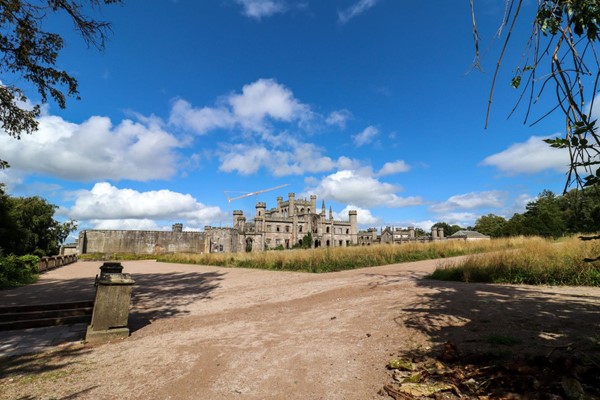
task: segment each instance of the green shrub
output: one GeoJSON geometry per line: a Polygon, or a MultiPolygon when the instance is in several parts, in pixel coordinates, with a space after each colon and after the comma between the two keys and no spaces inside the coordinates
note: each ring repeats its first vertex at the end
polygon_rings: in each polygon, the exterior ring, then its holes
{"type": "Polygon", "coordinates": [[[9,256],[0,258],[0,289],[16,287],[26,284],[32,283],[36,281],[38,276],[38,264],[40,260],[36,255],[13,256],[9,256]]]}

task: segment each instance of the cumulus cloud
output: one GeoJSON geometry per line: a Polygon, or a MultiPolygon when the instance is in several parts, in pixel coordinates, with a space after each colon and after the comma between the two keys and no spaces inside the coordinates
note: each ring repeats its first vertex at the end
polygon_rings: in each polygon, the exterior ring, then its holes
{"type": "Polygon", "coordinates": [[[249,145],[245,144],[223,145],[219,156],[221,163],[219,169],[224,172],[236,172],[242,175],[249,175],[255,173],[263,167],[275,176],[301,175],[305,173],[317,173],[331,170],[336,166],[336,162],[330,158],[322,154],[322,149],[312,143],[304,143],[290,139],[289,145],[282,147],[264,144],[249,145]]]}
{"type": "Polygon", "coordinates": [[[361,132],[356,135],[353,136],[353,140],[355,145],[358,147],[371,143],[375,136],[377,136],[379,133],[378,129],[372,126],[370,126],[366,128],[361,132]]]}
{"type": "Polygon", "coordinates": [[[542,140],[550,137],[531,136],[526,142],[514,144],[502,152],[489,156],[482,161],[481,165],[492,166],[497,168],[501,171],[510,175],[523,174],[532,174],[547,170],[554,170],[560,172],[566,172],[569,164],[569,157],[567,149],[557,149],[551,147],[542,140]]]}
{"type": "Polygon", "coordinates": [[[16,140],[6,135],[0,135],[0,144],[3,154],[9,154],[8,160],[14,169],[22,172],[44,174],[69,180],[82,181],[111,179],[115,180],[128,179],[142,181],[171,178],[176,172],[177,156],[175,149],[183,146],[182,142],[173,135],[167,132],[155,121],[151,119],[141,122],[125,120],[115,126],[108,117],[94,116],[80,124],[71,123],[57,116],[45,115],[38,119],[40,129],[31,135],[24,135],[21,140],[16,140]]]}
{"type": "Polygon", "coordinates": [[[371,227],[375,225],[379,224],[383,221],[380,218],[373,216],[371,210],[364,208],[358,207],[353,205],[349,205],[339,212],[333,212],[334,219],[341,220],[348,220],[348,213],[351,209],[357,211],[357,221],[360,226],[371,227]]]}
{"type": "Polygon", "coordinates": [[[344,24],[353,18],[363,13],[373,7],[377,4],[379,0],[359,0],[346,9],[338,12],[338,19],[340,23],[344,24]]]}
{"type": "Polygon", "coordinates": [[[395,174],[407,172],[410,170],[410,166],[406,162],[402,160],[398,160],[393,162],[386,162],[377,174],[379,176],[393,175],[395,174]]]}
{"type": "Polygon", "coordinates": [[[474,192],[453,196],[444,202],[432,206],[430,209],[435,212],[443,213],[459,209],[466,210],[488,208],[498,208],[503,206],[507,195],[507,193],[500,191],[487,191],[483,192],[474,192]]]}
{"type": "Polygon", "coordinates": [[[227,218],[219,207],[207,206],[199,202],[190,195],[164,190],[141,192],[131,189],[120,189],[106,182],[96,183],[91,190],[78,191],[74,193],[75,199],[73,206],[67,211],[68,217],[82,221],[90,221],[97,227],[109,227],[121,226],[126,228],[134,226],[151,227],[150,221],[163,220],[171,220],[184,221],[189,225],[209,224],[227,218]]]}
{"type": "Polygon", "coordinates": [[[298,101],[293,95],[291,90],[272,79],[260,79],[252,83],[244,86],[241,93],[231,94],[221,99],[220,104],[215,107],[194,108],[191,104],[182,99],[175,101],[171,110],[169,121],[173,125],[194,131],[198,134],[205,134],[216,129],[230,129],[237,128],[248,131],[263,133],[269,131],[271,121],[286,122],[296,121],[301,124],[311,119],[310,107],[298,101]]]}
{"type": "Polygon", "coordinates": [[[472,212],[451,212],[439,215],[438,220],[445,222],[451,225],[458,225],[465,228],[469,226],[474,226],[475,222],[480,215],[472,212]]]}
{"type": "Polygon", "coordinates": [[[236,2],[242,6],[243,10],[243,14],[248,17],[258,20],[262,19],[264,17],[268,17],[278,13],[284,12],[286,8],[285,2],[280,0],[236,0],[236,2]]]}
{"type": "Polygon", "coordinates": [[[346,204],[354,204],[360,207],[402,207],[422,204],[423,200],[418,197],[401,197],[396,194],[401,188],[381,181],[367,174],[360,174],[356,171],[350,170],[341,170],[322,179],[317,185],[306,190],[306,192],[315,193],[321,198],[331,199],[346,204]]]}
{"type": "Polygon", "coordinates": [[[352,114],[348,110],[342,109],[344,110],[339,110],[331,112],[327,117],[325,121],[327,125],[333,125],[337,126],[342,129],[345,129],[347,121],[352,118],[352,114]]]}

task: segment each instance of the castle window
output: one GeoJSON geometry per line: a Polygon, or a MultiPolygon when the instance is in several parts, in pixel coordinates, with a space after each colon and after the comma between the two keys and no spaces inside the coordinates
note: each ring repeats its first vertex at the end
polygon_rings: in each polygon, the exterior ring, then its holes
{"type": "Polygon", "coordinates": [[[299,225],[298,228],[298,230],[301,234],[302,230],[302,225],[299,225]]]}
{"type": "Polygon", "coordinates": [[[326,227],[326,233],[330,233],[330,227],[328,227],[330,226],[326,227]]]}
{"type": "Polygon", "coordinates": [[[339,240],[339,245],[340,247],[343,246],[343,241],[341,240],[339,240]]]}
{"type": "Polygon", "coordinates": [[[346,229],[346,234],[349,234],[349,229],[346,229]]]}
{"type": "Polygon", "coordinates": [[[280,226],[276,226],[276,232],[280,232],[280,226]]]}
{"type": "Polygon", "coordinates": [[[350,246],[350,241],[348,240],[346,240],[346,246],[350,246]]]}
{"type": "Polygon", "coordinates": [[[288,226],[285,227],[286,232],[289,232],[290,231],[290,227],[288,226]]]}

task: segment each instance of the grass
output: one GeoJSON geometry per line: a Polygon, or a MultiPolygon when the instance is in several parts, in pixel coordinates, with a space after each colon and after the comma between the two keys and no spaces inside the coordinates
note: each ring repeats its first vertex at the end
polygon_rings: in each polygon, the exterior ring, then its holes
{"type": "Polygon", "coordinates": [[[431,279],[471,282],[524,284],[541,285],[539,284],[558,285],[587,286],[600,286],[600,261],[586,262],[585,258],[597,258],[600,254],[600,240],[583,241],[576,237],[570,237],[557,243],[553,241],[536,238],[527,239],[521,248],[510,251],[505,251],[471,256],[459,263],[448,263],[438,268],[430,277],[431,279]]]}
{"type": "Polygon", "coordinates": [[[383,245],[312,249],[304,250],[271,251],[252,253],[189,254],[175,254],[157,256],[158,261],[220,266],[227,267],[257,268],[271,270],[280,270],[319,273],[345,270],[421,260],[442,258],[517,248],[523,244],[522,238],[478,242],[446,241],[427,243],[410,243],[398,245],[383,245]]]}

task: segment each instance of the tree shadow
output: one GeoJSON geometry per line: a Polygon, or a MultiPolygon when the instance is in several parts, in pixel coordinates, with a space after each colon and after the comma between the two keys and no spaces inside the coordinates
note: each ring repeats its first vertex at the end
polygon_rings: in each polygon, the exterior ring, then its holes
{"type": "Polygon", "coordinates": [[[417,285],[425,289],[414,304],[403,308],[397,319],[406,326],[426,334],[438,345],[451,341],[464,351],[512,353],[532,356],[550,353],[553,349],[576,348],[582,351],[600,350],[600,296],[586,293],[585,288],[564,288],[557,290],[542,287],[451,282],[424,279],[417,281],[417,285]]]}
{"type": "Polygon", "coordinates": [[[4,357],[0,358],[0,379],[13,377],[17,380],[21,379],[29,381],[40,379],[40,375],[47,374],[47,380],[52,378],[51,372],[63,370],[78,363],[79,357],[92,351],[90,348],[86,348],[82,346],[72,346],[59,349],[61,350],[42,353],[24,354],[4,357]]]}
{"type": "MultiPolygon", "coordinates": [[[[399,356],[417,361],[436,359],[443,361],[449,368],[443,367],[443,372],[435,372],[428,378],[430,383],[435,381],[449,383],[465,393],[503,398],[517,394],[517,398],[584,398],[600,395],[600,294],[599,288],[501,285],[438,281],[423,279],[415,281],[419,288],[417,299],[411,304],[402,303],[394,320],[399,325],[424,334],[432,342],[417,349],[406,348],[399,351],[399,356]]],[[[386,277],[392,281],[398,278],[386,277]]]]}
{"type": "Polygon", "coordinates": [[[158,274],[131,274],[135,282],[132,295],[132,305],[130,310],[129,327],[132,332],[140,329],[157,319],[187,315],[190,311],[185,307],[197,301],[211,298],[211,293],[220,286],[219,282],[226,273],[216,272],[207,272],[203,273],[180,273],[158,274]]]}

